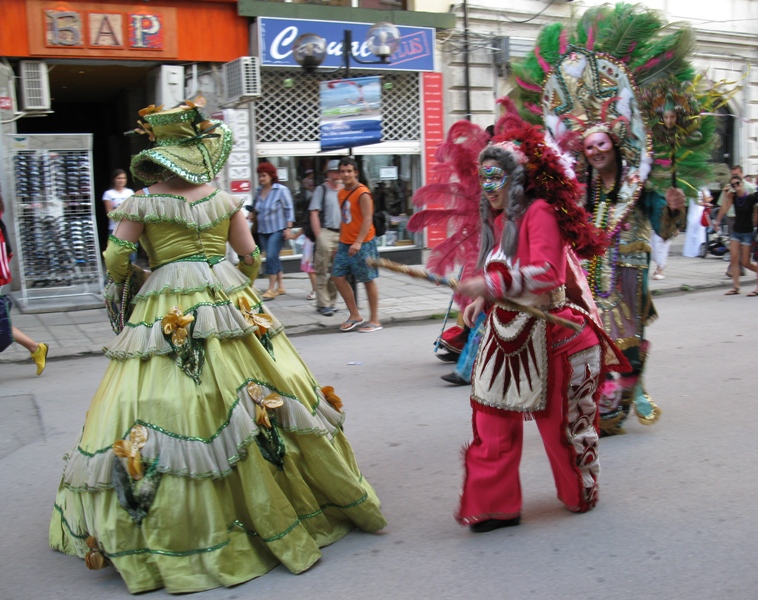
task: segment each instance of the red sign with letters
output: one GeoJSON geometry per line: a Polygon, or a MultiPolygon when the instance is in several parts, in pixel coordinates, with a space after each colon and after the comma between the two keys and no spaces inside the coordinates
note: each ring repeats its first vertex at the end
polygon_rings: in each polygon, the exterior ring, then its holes
{"type": "MultiPolygon", "coordinates": [[[[426,72],[422,74],[422,104],[424,108],[423,127],[425,173],[426,183],[431,183],[435,181],[434,173],[437,164],[435,157],[436,149],[444,139],[443,81],[441,73],[426,72]]],[[[447,231],[444,225],[440,224],[427,227],[427,245],[430,249],[447,238],[447,231]]],[[[443,208],[442,204],[436,205],[427,205],[426,209],[443,208]]]]}
{"type": "Polygon", "coordinates": [[[234,180],[230,182],[231,193],[247,193],[251,191],[252,187],[250,180],[234,180]]]}

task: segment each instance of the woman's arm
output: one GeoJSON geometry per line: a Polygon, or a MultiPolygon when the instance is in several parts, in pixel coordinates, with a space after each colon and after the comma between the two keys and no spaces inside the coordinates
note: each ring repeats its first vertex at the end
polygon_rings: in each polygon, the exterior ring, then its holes
{"type": "Polygon", "coordinates": [[[118,222],[113,234],[116,238],[133,243],[137,243],[144,230],[144,223],[126,220],[123,220],[118,222]]]}
{"type": "Polygon", "coordinates": [[[240,263],[236,266],[239,270],[252,280],[256,280],[261,262],[260,252],[257,248],[245,219],[241,212],[237,212],[231,218],[228,236],[228,241],[232,248],[240,258],[240,263]]]}
{"type": "Polygon", "coordinates": [[[713,223],[714,229],[718,231],[720,228],[720,224],[721,220],[731,206],[733,201],[733,192],[725,190],[722,196],[724,197],[724,201],[719,209],[717,216],[713,223]]]}
{"type": "Polygon", "coordinates": [[[282,198],[283,204],[285,211],[285,217],[287,221],[287,230],[291,229],[292,226],[295,220],[294,207],[293,200],[289,190],[286,186],[280,185],[280,189],[282,194],[282,198]]]}
{"type": "Polygon", "coordinates": [[[244,216],[238,211],[232,217],[230,223],[230,227],[228,235],[228,240],[233,249],[238,255],[247,257],[256,249],[256,245],[244,216]]]}

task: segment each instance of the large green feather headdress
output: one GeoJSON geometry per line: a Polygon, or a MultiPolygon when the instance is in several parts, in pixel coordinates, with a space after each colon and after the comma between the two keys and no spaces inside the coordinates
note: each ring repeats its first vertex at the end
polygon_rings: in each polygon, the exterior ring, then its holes
{"type": "MultiPolygon", "coordinates": [[[[558,142],[567,132],[584,137],[585,132],[603,130],[610,134],[619,147],[627,165],[641,167],[635,175],[660,190],[670,186],[673,178],[680,187],[697,188],[711,178],[708,166],[714,129],[712,118],[703,114],[711,111],[716,102],[714,93],[703,88],[688,58],[694,45],[694,36],[690,28],[682,24],[666,24],[655,11],[636,5],[622,3],[591,8],[571,27],[560,23],[547,26],[539,34],[533,52],[514,67],[522,116],[532,122],[544,121],[558,142]],[[678,119],[676,127],[667,127],[663,119],[666,106],[673,109],[678,119]],[[568,57],[581,57],[587,70],[580,73],[568,57]],[[557,100],[567,97],[572,105],[568,108],[557,100]],[[649,175],[650,165],[655,167],[649,175]]],[[[637,196],[641,190],[641,184],[627,191],[637,196]]]]}

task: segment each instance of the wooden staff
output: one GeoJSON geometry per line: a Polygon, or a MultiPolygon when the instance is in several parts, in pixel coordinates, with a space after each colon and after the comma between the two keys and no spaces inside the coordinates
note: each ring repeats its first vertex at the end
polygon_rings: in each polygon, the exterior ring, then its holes
{"type": "MultiPolygon", "coordinates": [[[[455,290],[458,285],[458,280],[452,277],[448,278],[440,276],[422,269],[415,268],[386,259],[377,259],[367,258],[366,263],[370,266],[404,274],[417,279],[424,279],[433,283],[446,286],[455,290]]],[[[508,310],[523,312],[542,320],[578,331],[582,330],[582,325],[560,317],[555,316],[535,307],[520,304],[507,300],[497,300],[497,304],[508,310]]]]}

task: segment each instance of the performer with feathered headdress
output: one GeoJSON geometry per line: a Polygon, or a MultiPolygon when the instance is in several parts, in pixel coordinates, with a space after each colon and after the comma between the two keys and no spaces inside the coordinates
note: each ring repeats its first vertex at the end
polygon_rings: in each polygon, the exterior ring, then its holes
{"type": "Polygon", "coordinates": [[[465,478],[457,520],[477,533],[519,524],[522,502],[519,478],[519,466],[524,419],[536,420],[552,466],[559,498],[572,512],[588,512],[597,502],[598,451],[596,421],[598,388],[606,372],[629,367],[593,316],[596,309],[576,256],[587,259],[603,252],[606,244],[602,232],[592,225],[577,201],[582,189],[566,156],[538,127],[525,123],[518,115],[511,101],[505,100],[506,113],[496,125],[493,140],[479,155],[477,172],[480,185],[481,241],[476,268],[482,273],[463,280],[458,287],[459,294],[472,300],[463,315],[470,327],[481,312],[487,310],[486,325],[472,373],[473,442],[465,449],[465,478]],[[573,323],[574,329],[514,308],[510,302],[526,305],[573,323]]]}
{"type": "Polygon", "coordinates": [[[665,240],[675,236],[684,223],[684,188],[695,191],[708,180],[713,121],[706,115],[719,105],[717,90],[705,91],[687,59],[695,39],[688,26],[668,27],[654,11],[626,3],[589,9],[572,30],[559,23],[543,28],[532,54],[514,69],[522,101],[522,114],[535,121],[542,120],[561,147],[571,150],[577,159],[579,176],[586,184],[585,208],[592,215],[593,223],[605,231],[611,243],[607,253],[588,262],[589,281],[606,331],[623,350],[634,371],[606,384],[601,405],[601,428],[605,435],[623,433],[622,424],[633,404],[640,423],[653,424],[661,413],[642,385],[642,372],[649,350],[644,328],[657,317],[648,289],[651,229],[665,240]]]}

